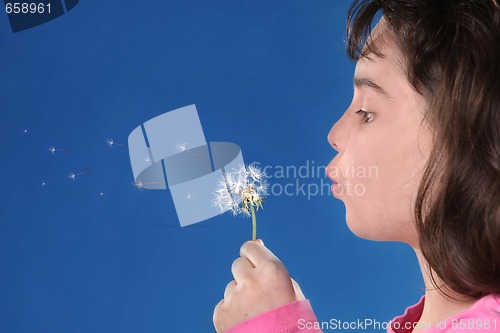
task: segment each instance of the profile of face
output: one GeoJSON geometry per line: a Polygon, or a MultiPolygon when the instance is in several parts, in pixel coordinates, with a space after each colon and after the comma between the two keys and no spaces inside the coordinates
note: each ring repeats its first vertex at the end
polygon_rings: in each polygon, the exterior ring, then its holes
{"type": "Polygon", "coordinates": [[[326,169],[327,175],[335,182],[332,187],[333,195],[344,203],[346,210],[346,219],[349,229],[358,236],[364,239],[405,242],[415,247],[418,246],[418,237],[414,222],[414,209],[417,192],[431,148],[431,131],[423,120],[426,106],[424,98],[413,89],[406,77],[401,54],[387,27],[387,23],[382,19],[374,30],[371,41],[384,56],[380,57],[373,54],[358,60],[354,76],[354,94],[351,104],[340,119],[334,124],[328,135],[329,144],[338,152],[326,169]]]}

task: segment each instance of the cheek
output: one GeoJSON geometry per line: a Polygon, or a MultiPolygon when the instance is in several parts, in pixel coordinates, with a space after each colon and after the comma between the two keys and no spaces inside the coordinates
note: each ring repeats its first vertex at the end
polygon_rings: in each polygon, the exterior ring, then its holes
{"type": "Polygon", "coordinates": [[[337,189],[342,192],[338,197],[345,203],[347,224],[353,233],[360,237],[368,239],[402,241],[415,243],[416,231],[413,225],[413,206],[421,175],[421,166],[425,162],[417,152],[416,143],[409,140],[400,139],[396,140],[391,136],[380,134],[375,140],[353,144],[339,162],[339,169],[344,171],[340,178],[343,185],[337,189]]]}

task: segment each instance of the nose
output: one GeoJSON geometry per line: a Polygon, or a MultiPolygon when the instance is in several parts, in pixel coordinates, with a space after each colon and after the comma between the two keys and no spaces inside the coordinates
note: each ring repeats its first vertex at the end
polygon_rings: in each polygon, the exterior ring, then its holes
{"type": "Polygon", "coordinates": [[[334,136],[332,134],[333,128],[332,126],[332,130],[331,128],[330,132],[327,137],[328,141],[333,149],[337,152],[341,151],[339,147],[332,137],[334,136]]]}
{"type": "Polygon", "coordinates": [[[327,135],[327,139],[329,143],[335,151],[340,152],[344,149],[347,138],[346,118],[347,110],[342,117],[334,124],[327,135]]]}

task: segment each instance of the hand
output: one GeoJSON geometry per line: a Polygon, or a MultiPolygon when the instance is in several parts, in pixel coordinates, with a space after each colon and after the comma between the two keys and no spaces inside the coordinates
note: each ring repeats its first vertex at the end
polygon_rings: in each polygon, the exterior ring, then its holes
{"type": "Polygon", "coordinates": [[[240,257],[233,262],[231,270],[234,278],[227,286],[224,293],[224,297],[215,308],[213,318],[215,328],[218,333],[223,332],[241,323],[246,320],[288,303],[305,298],[298,284],[292,279],[283,263],[265,246],[261,240],[244,242],[240,250],[240,257]]]}

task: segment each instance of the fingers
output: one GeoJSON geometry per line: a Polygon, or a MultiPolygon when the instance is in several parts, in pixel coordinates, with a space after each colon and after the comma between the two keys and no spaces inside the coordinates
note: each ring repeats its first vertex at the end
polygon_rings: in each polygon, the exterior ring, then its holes
{"type": "Polygon", "coordinates": [[[248,241],[243,244],[240,250],[240,255],[247,258],[255,268],[267,261],[280,261],[267,247],[264,246],[263,241],[259,240],[257,241],[248,241]]]}
{"type": "Polygon", "coordinates": [[[222,306],[224,303],[224,299],[218,303],[214,309],[213,317],[212,319],[217,333],[222,332],[221,325],[220,320],[221,322],[221,310],[222,306]]]}
{"type": "Polygon", "coordinates": [[[233,290],[236,288],[237,284],[235,280],[233,280],[226,286],[224,294],[224,299],[228,300],[233,290]]]}
{"type": "Polygon", "coordinates": [[[231,269],[233,276],[237,283],[241,283],[254,267],[250,261],[245,257],[238,257],[233,263],[231,269]]]}

